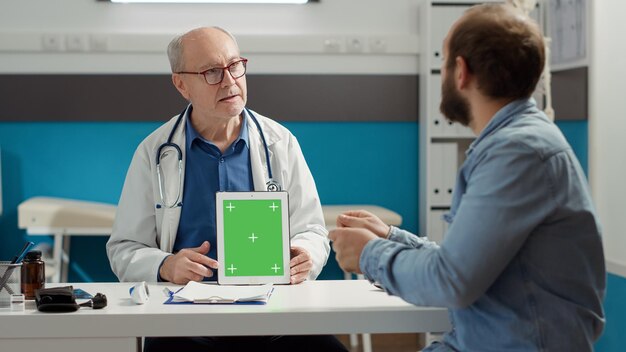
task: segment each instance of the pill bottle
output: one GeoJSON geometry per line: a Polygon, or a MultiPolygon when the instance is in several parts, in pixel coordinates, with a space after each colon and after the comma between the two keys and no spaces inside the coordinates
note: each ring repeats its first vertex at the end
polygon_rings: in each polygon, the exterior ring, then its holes
{"type": "Polygon", "coordinates": [[[35,299],[35,290],[43,288],[45,284],[45,268],[44,263],[41,258],[43,252],[36,250],[27,253],[23,261],[21,271],[21,291],[24,295],[26,299],[35,299]]]}

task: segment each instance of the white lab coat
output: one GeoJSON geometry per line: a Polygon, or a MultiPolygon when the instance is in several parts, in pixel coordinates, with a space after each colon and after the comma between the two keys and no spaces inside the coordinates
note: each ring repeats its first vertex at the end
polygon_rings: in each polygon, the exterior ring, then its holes
{"type": "MultiPolygon", "coordinates": [[[[157,148],[166,141],[178,116],[175,116],[147,137],[137,148],[128,171],[120,199],[111,236],[107,244],[107,251],[112,269],[121,282],[148,281],[156,282],[160,263],[173,251],[181,214],[181,207],[156,207],[161,201],[156,169],[157,148]]],[[[329,254],[329,245],[321,205],[314,181],[296,138],[284,127],[269,118],[254,113],[263,131],[268,146],[273,177],[289,195],[289,203],[291,246],[298,246],[307,250],[311,257],[313,264],[308,279],[316,279],[326,262],[329,254]]],[[[268,176],[264,146],[256,125],[246,113],[248,120],[250,160],[255,191],[265,191],[268,176]]],[[[161,167],[165,185],[166,202],[174,201],[178,192],[178,154],[171,148],[167,148],[161,159],[161,167]]],[[[184,181],[185,144],[184,119],[171,140],[180,147],[183,154],[183,176],[184,181]]]]}

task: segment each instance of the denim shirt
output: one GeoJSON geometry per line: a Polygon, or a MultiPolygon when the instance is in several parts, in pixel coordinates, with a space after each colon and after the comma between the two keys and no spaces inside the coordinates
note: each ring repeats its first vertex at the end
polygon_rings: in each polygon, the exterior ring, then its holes
{"type": "Polygon", "coordinates": [[[388,292],[416,305],[448,307],[452,330],[445,334],[442,342],[431,345],[427,351],[591,351],[604,326],[603,300],[606,274],[598,220],[595,214],[585,176],[572,150],[559,130],[536,106],[533,99],[513,101],[499,111],[468,149],[465,161],[459,172],[450,212],[445,217],[449,227],[440,246],[402,230],[393,228],[389,240],[377,239],[366,244],[360,259],[360,268],[368,279],[379,282],[388,292]]]}

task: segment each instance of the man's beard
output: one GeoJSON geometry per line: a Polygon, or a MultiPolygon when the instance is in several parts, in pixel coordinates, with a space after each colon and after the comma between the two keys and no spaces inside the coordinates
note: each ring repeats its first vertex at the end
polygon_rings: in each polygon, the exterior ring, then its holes
{"type": "Polygon", "coordinates": [[[470,111],[470,106],[468,100],[464,97],[460,95],[454,84],[453,77],[453,72],[447,74],[442,86],[442,97],[440,105],[440,111],[449,121],[461,123],[464,126],[468,126],[471,120],[470,111]]]}

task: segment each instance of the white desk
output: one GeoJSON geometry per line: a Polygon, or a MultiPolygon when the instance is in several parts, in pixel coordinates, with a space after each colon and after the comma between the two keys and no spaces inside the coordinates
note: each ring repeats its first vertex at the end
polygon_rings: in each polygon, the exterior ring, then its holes
{"type": "Polygon", "coordinates": [[[396,297],[389,296],[363,280],[342,280],[338,281],[310,281],[299,285],[277,286],[267,305],[162,305],[165,297],[161,290],[166,284],[150,284],[151,300],[145,305],[135,305],[131,303],[128,293],[129,284],[111,283],[74,284],[91,293],[102,292],[108,297],[109,306],[101,310],[82,308],[77,312],[56,314],[39,312],[30,307],[24,312],[8,312],[0,309],[0,344],[2,350],[26,351],[38,349],[52,351],[136,351],[139,336],[197,336],[313,334],[390,333],[440,332],[450,329],[447,312],[445,308],[416,307],[396,297]]]}

